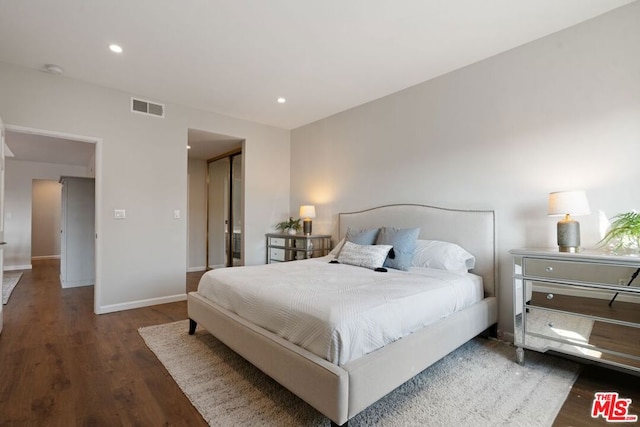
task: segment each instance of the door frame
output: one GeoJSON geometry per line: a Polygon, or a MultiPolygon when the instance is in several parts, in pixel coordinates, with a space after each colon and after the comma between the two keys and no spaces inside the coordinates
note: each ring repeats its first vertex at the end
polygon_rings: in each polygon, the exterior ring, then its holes
{"type": "Polygon", "coordinates": [[[101,302],[102,252],[99,237],[102,236],[102,217],[101,213],[102,209],[102,149],[103,139],[98,137],[94,137],[55,131],[41,129],[8,124],[5,123],[5,130],[14,132],[45,136],[91,143],[95,144],[95,168],[94,172],[95,180],[95,258],[94,312],[98,314],[102,305],[101,302]]]}

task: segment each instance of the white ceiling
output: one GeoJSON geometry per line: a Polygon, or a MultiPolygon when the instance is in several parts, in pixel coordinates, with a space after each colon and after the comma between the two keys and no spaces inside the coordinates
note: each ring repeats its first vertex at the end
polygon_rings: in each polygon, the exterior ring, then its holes
{"type": "Polygon", "coordinates": [[[233,151],[242,147],[242,140],[228,136],[192,129],[188,129],[188,144],[190,148],[188,151],[188,159],[208,160],[223,154],[233,151]]]}
{"type": "Polygon", "coordinates": [[[87,142],[78,141],[61,138],[7,130],[5,133],[5,142],[14,156],[8,157],[16,160],[51,163],[82,166],[87,167],[90,163],[95,152],[95,144],[87,142]]]}
{"type": "Polygon", "coordinates": [[[312,1],[292,0],[108,0],[0,0],[0,61],[39,69],[47,62],[62,66],[65,76],[114,88],[158,102],[171,102],[288,129],[295,128],[430,79],[573,25],[633,1],[623,0],[333,0],[312,1]],[[119,43],[125,52],[117,56],[107,49],[108,43],[119,43]],[[275,103],[279,96],[287,98],[287,104],[275,103]]]}

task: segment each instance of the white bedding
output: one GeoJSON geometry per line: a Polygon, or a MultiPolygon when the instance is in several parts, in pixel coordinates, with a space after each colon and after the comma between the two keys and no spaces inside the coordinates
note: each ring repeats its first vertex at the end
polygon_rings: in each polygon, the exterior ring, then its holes
{"type": "Polygon", "coordinates": [[[390,269],[386,273],[340,264],[330,264],[331,256],[321,258],[257,266],[239,267],[213,270],[203,275],[198,287],[198,293],[242,317],[335,364],[342,365],[479,301],[483,298],[482,278],[469,273],[462,274],[435,269],[413,268],[406,272],[390,269]]]}

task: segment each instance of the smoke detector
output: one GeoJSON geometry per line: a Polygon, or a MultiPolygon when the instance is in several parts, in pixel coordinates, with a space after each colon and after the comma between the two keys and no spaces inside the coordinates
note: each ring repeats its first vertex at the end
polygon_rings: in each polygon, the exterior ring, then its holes
{"type": "Polygon", "coordinates": [[[54,64],[45,64],[42,69],[45,72],[58,75],[63,73],[63,69],[59,66],[54,64]]]}

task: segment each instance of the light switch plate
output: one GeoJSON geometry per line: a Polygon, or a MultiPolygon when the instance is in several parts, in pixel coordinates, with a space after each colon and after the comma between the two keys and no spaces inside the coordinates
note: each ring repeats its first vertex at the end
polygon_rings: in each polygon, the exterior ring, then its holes
{"type": "Polygon", "coordinates": [[[181,214],[180,210],[176,209],[175,211],[174,209],[174,219],[180,219],[181,215],[181,214]]]}
{"type": "Polygon", "coordinates": [[[125,209],[114,209],[114,218],[117,219],[124,219],[126,218],[126,214],[125,209]]]}

